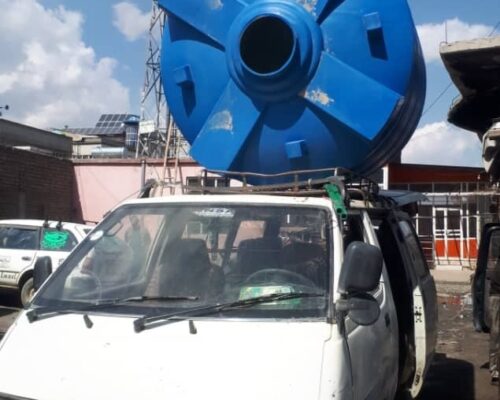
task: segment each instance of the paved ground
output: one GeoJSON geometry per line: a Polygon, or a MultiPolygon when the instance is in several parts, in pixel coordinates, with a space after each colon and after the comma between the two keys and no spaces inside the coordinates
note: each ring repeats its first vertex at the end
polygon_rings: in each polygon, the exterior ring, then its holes
{"type": "Polygon", "coordinates": [[[18,300],[14,294],[10,295],[6,295],[2,294],[0,297],[0,339],[5,332],[12,323],[16,317],[19,306],[18,300]]]}
{"type": "MultiPolygon", "coordinates": [[[[498,388],[490,385],[488,367],[488,335],[474,332],[471,321],[472,308],[470,304],[470,272],[464,271],[433,271],[439,294],[439,329],[437,351],[436,357],[430,370],[420,398],[424,400],[496,400],[500,399],[498,388]]],[[[18,304],[14,296],[0,296],[0,334],[5,331],[15,318],[18,304]]]]}

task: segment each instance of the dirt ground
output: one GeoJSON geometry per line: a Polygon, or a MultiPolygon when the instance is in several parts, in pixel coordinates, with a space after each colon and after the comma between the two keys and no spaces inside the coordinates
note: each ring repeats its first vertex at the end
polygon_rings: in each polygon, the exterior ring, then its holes
{"type": "MultiPolygon", "coordinates": [[[[467,285],[438,284],[439,300],[439,325],[437,353],[426,380],[420,399],[425,400],[496,400],[500,399],[498,387],[491,385],[489,381],[488,360],[488,335],[474,332],[471,321],[472,306],[468,304],[467,285]]],[[[17,313],[17,302],[14,296],[0,296],[0,337],[14,320],[17,313]]]]}
{"type": "Polygon", "coordinates": [[[491,385],[488,367],[488,335],[475,332],[472,325],[472,307],[468,293],[469,285],[438,284],[439,320],[438,340],[436,354],[428,375],[420,398],[427,400],[443,399],[458,400],[500,400],[499,387],[491,385]]]}

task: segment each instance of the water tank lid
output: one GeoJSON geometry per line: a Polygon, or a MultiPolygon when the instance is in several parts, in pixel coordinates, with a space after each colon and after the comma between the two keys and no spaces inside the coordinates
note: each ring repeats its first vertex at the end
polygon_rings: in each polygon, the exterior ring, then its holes
{"type": "Polygon", "coordinates": [[[129,115],[123,122],[124,124],[129,125],[139,125],[140,119],[141,118],[137,115],[129,115]]]}

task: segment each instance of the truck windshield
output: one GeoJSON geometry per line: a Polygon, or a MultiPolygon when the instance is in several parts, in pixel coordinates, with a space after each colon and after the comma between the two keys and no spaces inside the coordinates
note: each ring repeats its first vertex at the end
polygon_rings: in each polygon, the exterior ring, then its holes
{"type": "MultiPolygon", "coordinates": [[[[101,311],[109,304],[109,312],[149,316],[168,313],[183,312],[190,309],[277,294],[305,293],[309,296],[290,296],[290,300],[262,303],[253,307],[231,310],[231,316],[275,318],[320,317],[326,316],[330,285],[331,218],[327,209],[293,206],[230,205],[225,204],[173,204],[123,206],[113,213],[99,226],[95,228],[80,248],[68,258],[34,300],[34,307],[81,309],[87,305],[102,304],[101,311]],[[134,302],[118,301],[131,298],[142,299],[134,302]]],[[[222,312],[210,318],[225,316],[222,312]]]]}

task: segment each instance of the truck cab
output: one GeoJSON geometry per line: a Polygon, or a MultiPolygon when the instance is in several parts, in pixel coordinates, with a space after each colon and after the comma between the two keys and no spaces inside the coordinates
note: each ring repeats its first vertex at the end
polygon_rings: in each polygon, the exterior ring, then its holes
{"type": "Polygon", "coordinates": [[[239,399],[393,399],[398,392],[417,397],[433,354],[436,340],[436,291],[409,217],[383,196],[363,200],[349,199],[349,190],[336,181],[344,206],[325,189],[313,196],[307,191],[266,195],[256,193],[189,195],[128,201],[112,211],[39,289],[27,311],[23,311],[0,344],[0,397],[10,399],[160,398],[193,399],[200,398],[239,399]],[[33,357],[48,366],[30,375],[30,384],[26,385],[24,358],[33,357]]]}

